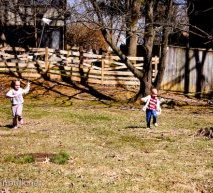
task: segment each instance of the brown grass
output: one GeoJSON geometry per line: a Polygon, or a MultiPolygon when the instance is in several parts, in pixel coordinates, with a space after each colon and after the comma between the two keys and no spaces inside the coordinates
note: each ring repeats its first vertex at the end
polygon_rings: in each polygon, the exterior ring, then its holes
{"type": "Polygon", "coordinates": [[[210,193],[213,189],[213,145],[212,140],[202,136],[195,136],[198,129],[213,126],[213,106],[180,106],[173,108],[163,108],[162,114],[159,118],[159,127],[146,131],[145,116],[138,103],[134,105],[95,100],[94,98],[87,98],[85,94],[77,96],[82,100],[73,98],[61,97],[44,93],[36,95],[36,90],[26,97],[24,108],[25,125],[17,130],[13,130],[8,127],[11,121],[10,112],[10,105],[8,100],[1,98],[0,137],[0,188],[4,188],[16,193],[28,192],[33,193],[59,193],[81,192],[90,193],[120,192],[151,193],[159,192],[186,193],[210,193]],[[66,165],[55,164],[50,162],[39,162],[20,164],[4,161],[8,155],[32,154],[56,154],[61,151],[69,152],[70,158],[66,165]]]}

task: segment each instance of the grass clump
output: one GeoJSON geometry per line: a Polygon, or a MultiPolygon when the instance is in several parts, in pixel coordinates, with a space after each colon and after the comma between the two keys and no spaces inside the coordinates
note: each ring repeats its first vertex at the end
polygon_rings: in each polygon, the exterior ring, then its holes
{"type": "Polygon", "coordinates": [[[64,164],[68,163],[69,157],[70,157],[68,153],[63,151],[59,152],[59,153],[52,156],[50,160],[50,162],[57,164],[64,164]]]}
{"type": "Polygon", "coordinates": [[[70,156],[69,155],[69,154],[63,151],[62,151],[57,154],[52,154],[51,156],[45,157],[44,156],[44,155],[31,154],[17,155],[9,155],[3,160],[6,162],[10,162],[18,164],[22,164],[38,162],[45,162],[45,158],[48,158],[50,162],[57,164],[66,164],[68,161],[70,156]]]}
{"type": "Polygon", "coordinates": [[[10,162],[20,164],[32,163],[36,161],[35,160],[33,156],[31,155],[20,155],[18,156],[10,155],[6,157],[5,160],[6,162],[10,162]]]}

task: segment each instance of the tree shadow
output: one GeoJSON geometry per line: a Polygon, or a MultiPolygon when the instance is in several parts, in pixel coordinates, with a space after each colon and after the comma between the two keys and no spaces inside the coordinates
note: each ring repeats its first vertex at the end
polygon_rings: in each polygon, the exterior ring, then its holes
{"type": "MultiPolygon", "coordinates": [[[[179,69],[179,75],[174,78],[170,81],[165,84],[166,88],[167,86],[169,91],[170,90],[178,84],[181,84],[182,81],[184,81],[184,93],[187,97],[190,92],[192,84],[191,80],[192,76],[195,80],[195,85],[193,85],[195,88],[195,95],[193,95],[197,98],[201,98],[202,96],[203,91],[204,87],[204,82],[207,81],[208,76],[204,74],[204,70],[205,62],[207,57],[208,49],[207,49],[200,51],[198,49],[194,49],[191,53],[189,48],[185,48],[185,62],[179,69]],[[196,72],[193,76],[192,73],[194,71],[196,72]],[[194,60],[194,65],[193,62],[193,58],[194,60]]],[[[207,95],[211,95],[211,89],[207,95]]]]}
{"type": "Polygon", "coordinates": [[[11,124],[8,124],[4,125],[0,125],[0,128],[5,128],[12,129],[13,127],[13,125],[11,124]]]}
{"type": "Polygon", "coordinates": [[[203,89],[204,83],[204,82],[206,79],[206,78],[203,71],[204,71],[204,65],[208,50],[209,49],[205,49],[202,53],[204,54],[200,57],[199,51],[196,49],[195,48],[194,55],[196,63],[196,72],[197,76],[196,83],[196,92],[195,97],[197,98],[201,98],[201,94],[203,89]]]}
{"type": "Polygon", "coordinates": [[[82,56],[80,55],[79,71],[80,75],[80,82],[74,81],[72,79],[72,73],[71,71],[69,75],[65,69],[65,65],[62,61],[58,63],[58,66],[60,78],[61,81],[54,79],[51,78],[51,72],[47,69],[43,69],[41,65],[40,65],[37,57],[34,57],[34,65],[36,72],[41,76],[32,80],[31,80],[22,74],[27,68],[28,66],[24,68],[20,67],[19,62],[18,53],[14,46],[12,49],[12,53],[14,56],[15,66],[15,70],[12,70],[8,64],[7,65],[7,60],[4,60],[5,65],[8,70],[8,71],[2,74],[7,74],[18,79],[20,79],[32,82],[33,84],[43,88],[47,91],[44,92],[48,92],[51,91],[58,94],[62,96],[68,97],[68,100],[75,97],[77,95],[81,93],[85,93],[89,94],[93,96],[99,100],[104,100],[117,101],[112,97],[107,95],[99,91],[88,83],[89,71],[88,72],[84,72],[82,64],[83,64],[83,54],[82,56]],[[57,86],[64,86],[72,88],[79,90],[78,94],[69,95],[62,92],[54,88],[57,86]],[[54,85],[50,86],[46,86],[43,81],[47,81],[54,84],[54,85]]]}
{"type": "Polygon", "coordinates": [[[130,125],[124,128],[127,129],[133,129],[131,130],[138,129],[146,129],[146,127],[144,126],[134,125],[130,125]]]}

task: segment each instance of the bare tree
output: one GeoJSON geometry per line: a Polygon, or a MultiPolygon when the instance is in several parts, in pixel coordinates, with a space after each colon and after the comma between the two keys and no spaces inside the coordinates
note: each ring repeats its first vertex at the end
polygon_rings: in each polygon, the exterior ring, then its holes
{"type": "Polygon", "coordinates": [[[86,5],[85,13],[81,10],[84,15],[79,17],[81,21],[85,22],[94,22],[98,26],[102,33],[106,41],[112,49],[116,55],[118,55],[132,73],[139,79],[140,83],[140,88],[136,96],[131,100],[136,100],[139,96],[144,95],[149,93],[150,89],[153,85],[159,88],[162,80],[165,67],[166,49],[168,45],[168,37],[172,29],[173,23],[173,13],[175,8],[174,5],[174,0],[166,0],[162,1],[148,0],[144,1],[140,0],[107,1],[94,0],[83,0],[84,5],[86,5]],[[156,35],[156,31],[160,28],[162,36],[160,62],[156,79],[152,84],[152,57],[153,47],[156,35]],[[128,59],[128,55],[134,56],[136,55],[137,47],[138,37],[143,38],[144,44],[145,55],[144,56],[144,66],[143,70],[137,69],[128,59]],[[115,32],[122,31],[122,33],[126,33],[126,42],[129,52],[125,55],[117,45],[115,40],[112,36],[112,30],[115,32]],[[122,23],[120,26],[125,26],[125,28],[114,28],[113,25],[110,25],[110,17],[112,20],[112,17],[121,23],[122,23]],[[157,9],[159,6],[162,7],[163,13],[163,19],[160,23],[157,19],[157,13],[160,13],[157,9]],[[109,6],[116,10],[114,14],[107,14],[108,12],[109,6]],[[141,21],[142,15],[145,19],[145,24],[141,21]],[[126,25],[122,25],[124,23],[126,25]]]}

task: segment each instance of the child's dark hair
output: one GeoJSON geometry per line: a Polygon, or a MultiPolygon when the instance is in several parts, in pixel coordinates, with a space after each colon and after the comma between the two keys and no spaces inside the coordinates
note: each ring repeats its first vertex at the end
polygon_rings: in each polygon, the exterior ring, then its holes
{"type": "Polygon", "coordinates": [[[12,80],[11,84],[11,88],[15,88],[15,84],[18,80],[20,83],[20,80],[18,79],[14,80],[12,80]]]}

